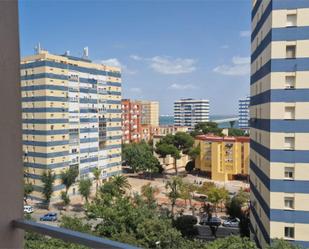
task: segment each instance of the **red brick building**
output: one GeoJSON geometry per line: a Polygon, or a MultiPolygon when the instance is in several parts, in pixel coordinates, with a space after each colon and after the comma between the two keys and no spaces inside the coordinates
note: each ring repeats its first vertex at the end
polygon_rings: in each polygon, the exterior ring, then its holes
{"type": "Polygon", "coordinates": [[[126,144],[128,143],[137,142],[141,141],[141,107],[140,105],[137,101],[133,101],[129,99],[123,99],[122,102],[122,133],[123,131],[122,138],[122,142],[126,144]]]}

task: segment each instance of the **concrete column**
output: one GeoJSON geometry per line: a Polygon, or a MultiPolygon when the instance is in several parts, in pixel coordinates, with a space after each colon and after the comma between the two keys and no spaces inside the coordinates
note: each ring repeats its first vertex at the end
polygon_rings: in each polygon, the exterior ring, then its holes
{"type": "Polygon", "coordinates": [[[0,3],[0,248],[23,248],[23,230],[12,228],[12,220],[23,217],[23,177],[22,154],[22,137],[21,114],[21,101],[20,78],[20,72],[19,67],[20,63],[19,44],[18,17],[18,5],[17,0],[1,0],[0,3]]]}

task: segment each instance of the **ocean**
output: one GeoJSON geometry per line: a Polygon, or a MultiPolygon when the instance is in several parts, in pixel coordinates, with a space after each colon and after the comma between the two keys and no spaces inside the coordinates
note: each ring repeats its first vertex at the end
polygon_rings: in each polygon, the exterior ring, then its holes
{"type": "MultiPolygon", "coordinates": [[[[171,115],[163,115],[159,117],[160,126],[161,125],[173,125],[173,116],[171,115]]],[[[237,117],[237,115],[210,115],[210,120],[216,120],[230,118],[237,117]]],[[[229,128],[230,126],[229,122],[225,122],[227,123],[220,123],[219,126],[221,128],[229,128]]],[[[238,127],[238,123],[237,120],[234,126],[236,128],[238,127]]]]}

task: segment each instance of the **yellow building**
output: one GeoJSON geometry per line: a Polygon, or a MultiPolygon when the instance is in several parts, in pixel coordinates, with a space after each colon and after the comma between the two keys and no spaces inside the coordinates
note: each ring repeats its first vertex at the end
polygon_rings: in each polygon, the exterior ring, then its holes
{"type": "Polygon", "coordinates": [[[236,175],[248,175],[249,161],[249,147],[250,149],[249,137],[221,137],[205,135],[200,135],[195,138],[195,146],[200,146],[200,155],[196,158],[195,163],[195,168],[210,174],[212,180],[221,181],[233,180],[236,175]]]}
{"type": "Polygon", "coordinates": [[[155,101],[141,100],[142,101],[138,101],[141,106],[141,124],[144,125],[159,126],[159,102],[155,101]]]}

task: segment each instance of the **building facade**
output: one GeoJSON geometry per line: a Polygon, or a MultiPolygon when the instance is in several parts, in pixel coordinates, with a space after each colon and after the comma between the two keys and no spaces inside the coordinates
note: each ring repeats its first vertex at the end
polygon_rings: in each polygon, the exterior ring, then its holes
{"type": "MultiPolygon", "coordinates": [[[[46,51],[38,49],[37,54],[23,58],[21,62],[21,79],[23,123],[23,146],[26,181],[30,181],[34,186],[33,197],[42,200],[42,189],[41,174],[47,170],[51,170],[56,176],[53,198],[57,198],[58,194],[64,187],[61,183],[59,176],[62,171],[70,167],[76,167],[79,172],[79,178],[93,178],[91,171],[95,168],[102,169],[101,179],[105,179],[121,173],[121,78],[120,69],[93,63],[89,60],[66,55],[61,56],[51,54],[46,51]]],[[[76,193],[76,188],[72,187],[70,192],[76,193]]]]}
{"type": "Polygon", "coordinates": [[[156,126],[146,125],[142,125],[141,128],[141,140],[148,141],[153,140],[154,136],[165,136],[169,134],[175,135],[178,132],[188,132],[188,127],[182,126],[164,125],[156,126]]]}
{"type": "Polygon", "coordinates": [[[252,9],[251,66],[251,93],[250,114],[251,118],[250,127],[251,144],[250,161],[251,209],[250,216],[252,237],[256,239],[263,249],[275,238],[280,238],[309,247],[309,157],[309,87],[308,83],[309,75],[309,1],[297,0],[254,0],[252,9]]]}
{"type": "Polygon", "coordinates": [[[209,120],[209,102],[210,101],[206,100],[183,99],[176,101],[174,104],[174,125],[177,126],[185,126],[192,130],[197,123],[204,122],[208,122],[209,120]]]}
{"type": "Polygon", "coordinates": [[[145,125],[158,126],[159,126],[159,102],[155,101],[141,100],[139,101],[138,101],[141,107],[141,124],[145,125]]]}
{"type": "Polygon", "coordinates": [[[249,163],[250,137],[221,137],[210,135],[200,135],[195,138],[195,146],[200,148],[200,154],[195,160],[195,167],[201,171],[208,173],[211,177],[212,180],[219,181],[224,181],[231,180],[235,179],[238,175],[244,177],[248,176],[249,163]]]}
{"type": "Polygon", "coordinates": [[[240,129],[245,129],[245,130],[249,129],[249,121],[250,117],[249,112],[250,98],[248,95],[246,98],[242,99],[239,100],[239,106],[238,113],[239,111],[238,119],[239,117],[238,125],[240,129]]]}
{"type": "Polygon", "coordinates": [[[136,143],[141,141],[141,106],[139,102],[137,101],[133,101],[129,99],[123,99],[122,102],[122,143],[128,144],[129,143],[134,142],[136,143]]]}

